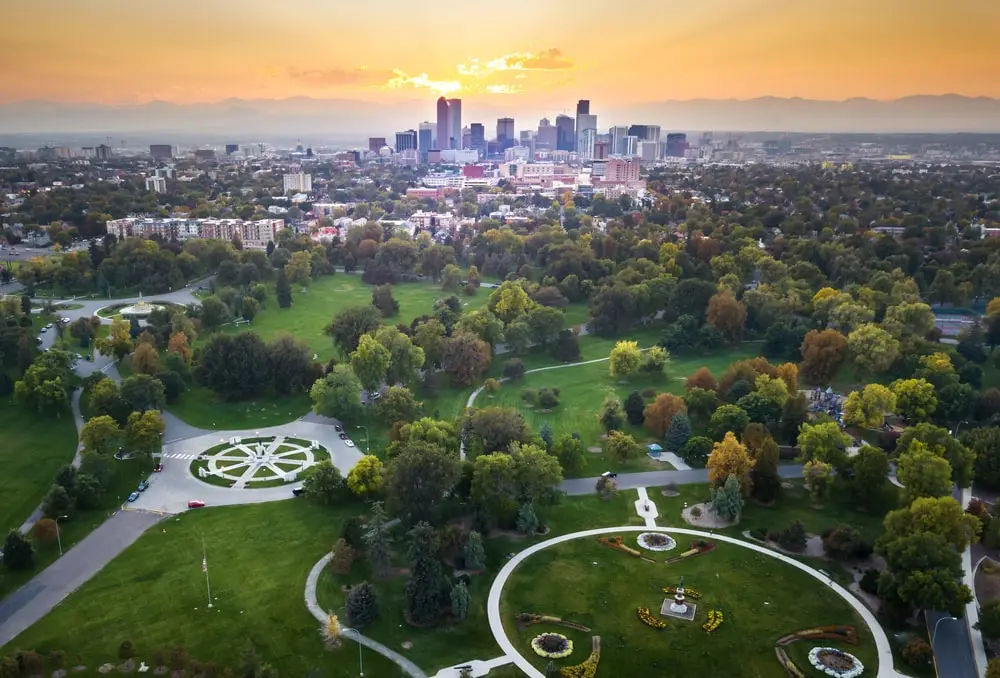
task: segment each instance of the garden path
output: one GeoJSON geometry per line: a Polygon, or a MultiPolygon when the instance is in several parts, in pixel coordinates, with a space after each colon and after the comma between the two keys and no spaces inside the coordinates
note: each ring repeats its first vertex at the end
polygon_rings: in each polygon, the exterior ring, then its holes
{"type": "Polygon", "coordinates": [[[650,500],[645,487],[640,487],[635,489],[637,490],[638,498],[635,502],[635,509],[638,516],[644,520],[647,527],[657,527],[656,518],[659,517],[657,508],[655,503],[650,500]]]}

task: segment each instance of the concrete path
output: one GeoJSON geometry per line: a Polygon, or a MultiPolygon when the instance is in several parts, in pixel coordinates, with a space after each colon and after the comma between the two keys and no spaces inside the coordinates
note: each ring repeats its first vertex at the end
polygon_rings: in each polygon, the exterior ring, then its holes
{"type": "Polygon", "coordinates": [[[505,656],[501,656],[488,661],[474,660],[440,670],[431,678],[461,678],[461,670],[467,668],[471,670],[471,677],[478,678],[488,675],[494,668],[498,668],[512,663],[514,661],[509,657],[505,656]]]}
{"type": "Polygon", "coordinates": [[[0,646],[5,645],[43,617],[70,594],[81,586],[145,532],[149,527],[159,521],[163,516],[151,512],[130,510],[118,512],[69,550],[64,555],[18,590],[0,601],[0,646]]]}
{"type": "Polygon", "coordinates": [[[506,656],[512,658],[514,665],[530,678],[544,678],[544,674],[532,665],[506,635],[500,611],[500,604],[503,588],[508,578],[522,562],[539,551],[570,540],[612,533],[658,531],[670,534],[680,534],[729,543],[775,558],[810,575],[827,586],[849,603],[868,626],[874,637],[879,659],[877,678],[907,678],[894,669],[891,645],[885,632],[869,609],[858,598],[824,574],[790,557],[759,545],[722,535],[684,528],[652,528],[640,526],[623,526],[615,528],[602,528],[561,535],[531,546],[516,555],[504,565],[493,582],[488,597],[487,610],[490,627],[496,641],[506,656]]]}
{"type": "MultiPolygon", "coordinates": [[[[619,489],[637,489],[641,487],[658,487],[673,483],[678,485],[708,483],[708,469],[691,469],[686,471],[655,471],[619,474],[616,480],[619,489]]],[[[570,495],[583,495],[596,493],[597,476],[588,478],[576,478],[563,480],[559,488],[570,495]]],[[[778,467],[778,473],[781,478],[788,479],[800,478],[802,474],[802,465],[783,465],[778,467]]]]}
{"type": "Polygon", "coordinates": [[[672,465],[675,469],[680,471],[689,470],[692,468],[675,453],[673,452],[662,452],[658,455],[661,460],[665,460],[672,465]]]}
{"type": "MultiPolygon", "coordinates": [[[[382,655],[397,664],[405,673],[414,678],[428,678],[426,673],[410,660],[384,645],[365,636],[353,629],[343,627],[341,637],[350,639],[382,655]]],[[[304,593],[306,607],[322,626],[326,624],[329,612],[323,609],[318,602],[316,591],[320,575],[332,558],[332,554],[327,553],[312,568],[307,578],[304,593]]]]}
{"type": "Polygon", "coordinates": [[[644,520],[647,527],[657,527],[656,519],[659,517],[658,510],[655,503],[650,500],[645,487],[639,487],[637,490],[638,498],[635,502],[635,507],[637,515],[644,520]]]}

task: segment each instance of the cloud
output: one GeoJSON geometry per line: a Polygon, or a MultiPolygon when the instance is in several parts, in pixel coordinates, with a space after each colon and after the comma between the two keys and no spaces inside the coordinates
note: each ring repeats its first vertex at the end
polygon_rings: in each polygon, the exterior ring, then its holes
{"type": "Polygon", "coordinates": [[[363,66],[351,69],[334,68],[330,69],[315,69],[303,70],[292,67],[288,67],[288,75],[293,79],[308,83],[312,85],[328,87],[361,86],[369,86],[382,84],[388,79],[394,77],[394,73],[390,71],[369,69],[363,66]]]}
{"type": "Polygon", "coordinates": [[[420,89],[429,89],[441,95],[453,94],[463,89],[462,84],[456,80],[433,80],[425,73],[420,73],[419,75],[411,76],[404,72],[399,70],[394,70],[393,75],[384,86],[390,89],[397,89],[411,86],[420,89]]]}
{"type": "Polygon", "coordinates": [[[486,92],[492,94],[515,94],[523,91],[523,88],[517,85],[503,84],[496,84],[492,85],[488,85],[484,88],[486,92]]]}
{"type": "Polygon", "coordinates": [[[539,53],[523,52],[510,53],[484,62],[477,58],[471,59],[467,62],[457,66],[458,73],[466,76],[481,77],[495,73],[509,71],[548,71],[565,70],[573,68],[573,63],[557,48],[550,48],[539,53]]]}

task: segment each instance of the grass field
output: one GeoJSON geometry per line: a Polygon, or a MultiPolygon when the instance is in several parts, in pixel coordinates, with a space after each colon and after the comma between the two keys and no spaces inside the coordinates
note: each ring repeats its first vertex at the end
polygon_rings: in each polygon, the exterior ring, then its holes
{"type": "MultiPolygon", "coordinates": [[[[714,551],[671,565],[645,562],[599,544],[595,538],[585,538],[554,546],[533,556],[517,568],[506,584],[500,607],[507,634],[540,670],[548,661],[534,655],[528,642],[536,635],[550,630],[568,636],[575,644],[573,655],[557,663],[563,666],[579,664],[588,656],[592,634],[601,636],[600,674],[620,676],[669,675],[740,676],[744,678],[780,678],[786,675],[774,654],[774,642],[783,635],[815,626],[844,624],[856,626],[862,643],[857,647],[824,640],[821,644],[840,647],[858,657],[873,676],[877,671],[877,654],[870,632],[848,603],[807,574],[766,556],[733,545],[719,544],[714,551]],[[637,606],[649,607],[656,615],[665,596],[660,587],[676,584],[683,574],[686,586],[701,593],[694,622],[666,619],[668,627],[660,631],[644,625],[637,616],[637,606]],[[533,625],[519,632],[512,617],[520,611],[555,616],[591,627],[592,632],[585,633],[555,626],[533,625]],[[700,629],[710,609],[722,610],[725,621],[711,636],[700,629]]],[[[635,533],[625,533],[626,544],[635,545],[635,533]]],[[[677,552],[692,540],[679,536],[677,552]]],[[[804,641],[808,649],[818,644],[804,641]]]]}
{"type": "Polygon", "coordinates": [[[276,398],[267,397],[246,401],[225,401],[217,399],[214,393],[205,387],[195,386],[184,392],[176,403],[168,406],[169,411],[190,425],[206,429],[221,430],[244,430],[252,428],[262,428],[282,424],[296,419],[308,412],[311,404],[308,394],[302,393],[276,398]]]}
{"type": "Polygon", "coordinates": [[[77,448],[77,434],[72,416],[68,411],[58,418],[40,415],[17,405],[8,397],[0,401],[0,429],[3,433],[0,449],[0,526],[5,532],[11,528],[19,528],[41,501],[48,490],[59,468],[72,460],[77,448]]]}

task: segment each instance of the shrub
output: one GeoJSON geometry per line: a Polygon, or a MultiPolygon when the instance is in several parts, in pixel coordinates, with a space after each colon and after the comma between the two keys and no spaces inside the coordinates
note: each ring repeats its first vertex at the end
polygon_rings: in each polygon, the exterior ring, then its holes
{"type": "Polygon", "coordinates": [[[522,379],[524,375],[525,369],[523,361],[518,358],[514,358],[505,362],[503,367],[502,374],[503,377],[511,381],[518,381],[522,379]]]}
{"type": "Polygon", "coordinates": [[[822,537],[824,550],[829,557],[838,560],[851,560],[856,559],[861,560],[866,558],[872,553],[872,546],[861,538],[860,533],[850,525],[841,524],[825,532],[822,537]]]}
{"type": "Polygon", "coordinates": [[[352,588],[348,594],[346,602],[347,620],[352,627],[362,627],[372,622],[379,613],[376,589],[369,583],[365,581],[352,588]]]}
{"type": "Polygon", "coordinates": [[[656,388],[652,387],[647,387],[640,393],[644,399],[651,399],[657,397],[657,392],[656,388]]]}
{"type": "Polygon", "coordinates": [[[344,539],[347,545],[354,549],[361,549],[364,547],[362,523],[360,516],[353,516],[344,521],[341,528],[340,537],[344,539]]]}
{"type": "Polygon", "coordinates": [[[519,395],[522,401],[527,405],[533,406],[537,404],[538,400],[538,391],[531,389],[527,388],[521,390],[519,395]]]}
{"type": "Polygon", "coordinates": [[[783,548],[790,551],[799,552],[805,550],[807,539],[805,530],[801,522],[795,521],[778,534],[777,543],[783,548]]]}
{"type": "Polygon", "coordinates": [[[858,585],[863,592],[873,595],[878,595],[879,570],[872,568],[866,569],[858,585]]]}
{"type": "Polygon", "coordinates": [[[492,395],[496,393],[500,390],[501,384],[497,379],[493,378],[488,378],[484,383],[484,387],[487,393],[492,395]]]}
{"type": "Polygon", "coordinates": [[[538,393],[538,403],[541,408],[546,409],[553,409],[558,406],[560,402],[559,397],[559,388],[541,388],[538,393]]]}
{"type": "Polygon", "coordinates": [[[680,450],[680,456],[689,464],[703,466],[706,462],[713,448],[713,443],[711,439],[703,436],[696,436],[689,439],[680,450]]]}
{"type": "Polygon", "coordinates": [[[702,510],[699,506],[695,506],[690,509],[690,516],[697,518],[702,516],[702,510]]]}
{"type": "Polygon", "coordinates": [[[925,667],[932,663],[933,656],[933,652],[931,647],[928,642],[918,637],[912,637],[907,641],[902,650],[903,657],[907,664],[915,668],[925,667]]]}

